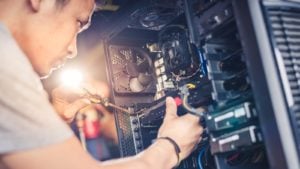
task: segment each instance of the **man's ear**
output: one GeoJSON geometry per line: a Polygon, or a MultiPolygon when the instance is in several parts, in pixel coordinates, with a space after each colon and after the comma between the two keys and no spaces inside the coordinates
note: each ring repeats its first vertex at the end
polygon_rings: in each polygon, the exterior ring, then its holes
{"type": "Polygon", "coordinates": [[[43,0],[28,0],[29,2],[29,4],[31,8],[34,12],[38,12],[40,8],[41,4],[41,1],[43,0]]]}

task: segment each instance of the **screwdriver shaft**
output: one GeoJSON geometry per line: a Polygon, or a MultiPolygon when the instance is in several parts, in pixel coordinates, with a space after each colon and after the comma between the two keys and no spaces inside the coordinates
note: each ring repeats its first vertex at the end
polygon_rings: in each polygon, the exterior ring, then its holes
{"type": "Polygon", "coordinates": [[[121,107],[113,104],[112,103],[108,103],[106,104],[108,108],[108,106],[111,107],[112,107],[118,110],[125,112],[125,113],[129,113],[130,115],[130,111],[127,109],[121,107]]]}

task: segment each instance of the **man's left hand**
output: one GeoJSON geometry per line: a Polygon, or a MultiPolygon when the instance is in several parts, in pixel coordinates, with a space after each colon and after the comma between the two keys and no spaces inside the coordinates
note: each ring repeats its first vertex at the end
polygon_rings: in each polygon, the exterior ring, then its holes
{"type": "Polygon", "coordinates": [[[73,88],[65,86],[61,86],[57,88],[54,89],[51,94],[52,98],[52,103],[55,109],[58,113],[65,121],[70,123],[74,118],[77,112],[81,109],[91,104],[90,100],[84,97],[82,97],[86,94],[86,90],[90,92],[89,93],[101,96],[101,97],[105,98],[109,97],[109,88],[107,84],[102,82],[90,81],[90,82],[82,84],[82,87],[73,88]]]}

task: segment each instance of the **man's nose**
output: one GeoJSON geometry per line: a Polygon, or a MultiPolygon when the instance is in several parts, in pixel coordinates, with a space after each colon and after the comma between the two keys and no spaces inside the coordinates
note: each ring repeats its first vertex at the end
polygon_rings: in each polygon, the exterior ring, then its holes
{"type": "Polygon", "coordinates": [[[67,51],[68,49],[68,57],[67,58],[71,59],[75,57],[76,55],[77,57],[77,36],[75,36],[72,41],[69,45],[67,51]]]}

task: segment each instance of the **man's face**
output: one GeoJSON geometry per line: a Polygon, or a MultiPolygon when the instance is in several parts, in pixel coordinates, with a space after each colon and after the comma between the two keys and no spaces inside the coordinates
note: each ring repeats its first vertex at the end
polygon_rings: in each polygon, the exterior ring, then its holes
{"type": "Polygon", "coordinates": [[[27,33],[20,38],[21,46],[33,66],[34,70],[42,77],[44,77],[51,73],[51,71],[62,66],[68,58],[71,58],[77,55],[77,49],[76,42],[77,34],[87,27],[90,21],[90,18],[94,8],[94,0],[71,0],[64,6],[60,6],[55,3],[55,0],[48,0],[46,1],[41,1],[41,5],[35,15],[33,15],[28,25],[24,26],[27,33]]]}

